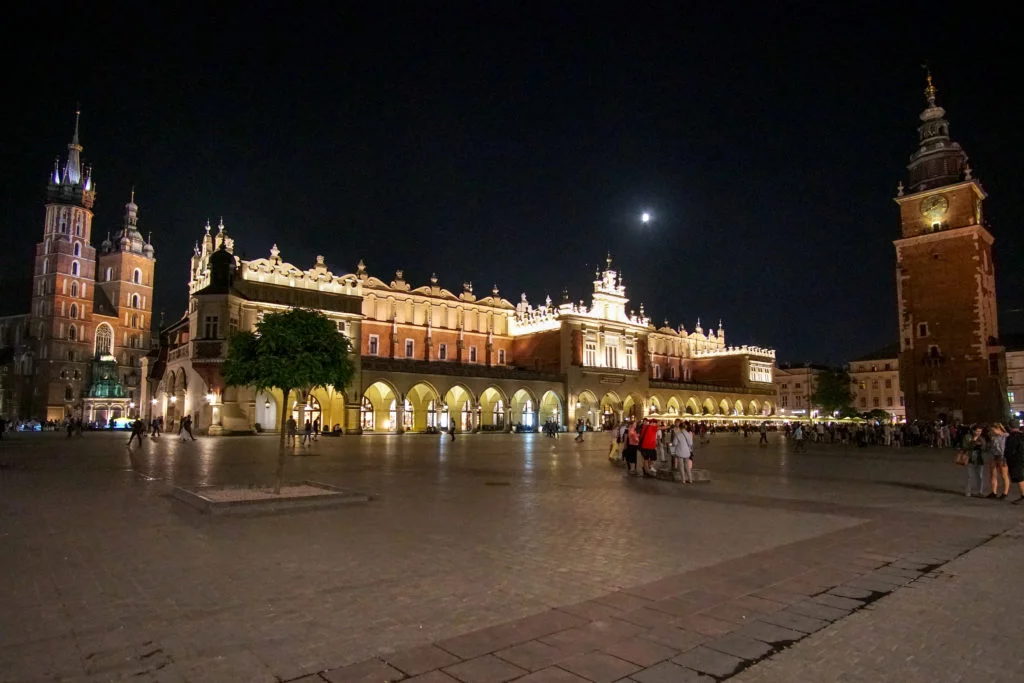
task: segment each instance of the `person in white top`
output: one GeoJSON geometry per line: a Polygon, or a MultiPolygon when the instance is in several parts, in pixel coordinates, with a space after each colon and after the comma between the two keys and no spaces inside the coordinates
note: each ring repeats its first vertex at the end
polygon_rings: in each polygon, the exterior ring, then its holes
{"type": "Polygon", "coordinates": [[[692,463],[693,443],[693,434],[688,423],[681,423],[678,419],[672,431],[670,446],[673,458],[679,469],[682,484],[693,483],[692,463]]]}

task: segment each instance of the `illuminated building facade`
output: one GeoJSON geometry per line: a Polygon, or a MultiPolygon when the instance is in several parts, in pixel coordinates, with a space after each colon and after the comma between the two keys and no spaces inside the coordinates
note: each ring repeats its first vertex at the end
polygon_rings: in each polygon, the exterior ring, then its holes
{"type": "Polygon", "coordinates": [[[961,146],[950,138],[944,109],[936,104],[936,90],[929,75],[925,94],[927,106],[920,116],[919,147],[910,157],[908,186],[899,185],[896,199],[900,213],[901,237],[895,241],[898,315],[900,342],[899,363],[901,387],[906,399],[907,420],[933,420],[993,421],[1007,418],[1005,356],[999,340],[992,247],[994,239],[983,220],[983,203],[987,195],[967,164],[967,157],[961,146]]]}
{"type": "Polygon", "coordinates": [[[153,246],[138,230],[134,193],[125,208],[124,222],[117,232],[103,240],[98,250],[92,244],[92,221],[96,190],[91,171],[82,161],[77,112],[74,131],[63,166],[56,160],[47,188],[42,240],[36,245],[29,314],[0,318],[0,343],[8,349],[7,373],[11,396],[3,405],[5,419],[61,420],[69,416],[103,423],[112,418],[129,416],[136,407],[140,382],[140,357],[149,352],[153,282],[155,261],[153,246]]]}
{"type": "Polygon", "coordinates": [[[222,224],[214,231],[208,227],[192,258],[188,314],[163,331],[160,357],[146,360],[147,384],[146,406],[172,423],[189,413],[200,430],[217,433],[277,428],[280,417],[281,392],[225,386],[219,370],[233,330],[251,330],[264,314],[297,306],[322,310],[354,344],[354,382],[346,390],[316,389],[307,397],[305,411],[289,405],[297,419],[319,419],[321,425],[354,433],[446,430],[450,424],[463,431],[534,430],[548,421],[571,427],[581,418],[594,429],[639,416],[757,419],[774,412],[774,351],[763,347],[726,347],[724,330],[654,328],[643,309],[627,312],[626,289],[610,259],[594,280],[591,301],[531,304],[524,293],[515,305],[495,288],[478,298],[471,283],[464,283],[459,294],[441,286],[436,275],[419,287],[406,281],[401,270],[389,282],[369,274],[362,261],[352,273],[337,275],[329,270],[320,256],[309,270],[285,262],[275,244],[267,258],[244,260],[234,256],[234,243],[222,224]]]}
{"type": "Polygon", "coordinates": [[[874,410],[883,410],[890,414],[892,421],[903,422],[906,418],[905,399],[899,383],[899,345],[892,345],[849,362],[848,370],[851,380],[851,389],[854,399],[854,406],[860,414],[874,410]]]}

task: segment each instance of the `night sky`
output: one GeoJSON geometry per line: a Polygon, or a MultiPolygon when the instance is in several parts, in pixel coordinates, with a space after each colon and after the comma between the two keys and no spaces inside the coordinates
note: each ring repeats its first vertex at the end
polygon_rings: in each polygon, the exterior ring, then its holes
{"type": "Polygon", "coordinates": [[[609,250],[624,273],[632,308],[643,302],[655,323],[725,325],[728,342],[776,347],[779,360],[842,363],[896,340],[893,240],[897,235],[896,185],[914,148],[927,60],[956,139],[991,197],[985,205],[995,244],[1001,331],[1024,331],[1024,276],[1014,262],[1022,252],[1021,90],[1016,26],[996,13],[891,4],[876,13],[782,4],[753,13],[740,4],[572,5],[570,10],[527,4],[402,3],[304,13],[264,3],[200,14],[96,3],[65,6],[49,2],[38,9],[9,10],[2,32],[8,51],[2,116],[4,276],[29,276],[33,245],[41,239],[46,178],[71,137],[76,102],[82,102],[81,141],[98,187],[93,243],[118,228],[133,183],[142,234],[152,232],[157,257],[155,311],[171,323],[186,309],[188,259],[206,221],[221,218],[245,258],[265,257],[275,241],[286,260],[306,269],[320,253],[335,273],[352,272],[361,257],[371,273],[389,282],[398,267],[415,287],[436,271],[443,285],[458,293],[464,280],[486,294],[495,282],[513,303],[524,290],[535,305],[567,288],[574,300],[589,296],[594,269],[609,250]],[[645,209],[655,217],[646,228],[638,220],[645,209]]]}

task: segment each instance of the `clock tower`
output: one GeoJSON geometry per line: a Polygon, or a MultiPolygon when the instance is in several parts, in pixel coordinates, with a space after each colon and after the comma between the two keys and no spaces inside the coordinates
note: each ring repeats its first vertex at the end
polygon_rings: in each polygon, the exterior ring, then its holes
{"type": "Polygon", "coordinates": [[[910,156],[908,187],[900,183],[895,201],[899,205],[901,236],[895,241],[897,296],[900,342],[900,384],[905,396],[907,421],[940,419],[979,422],[1004,420],[1008,416],[1004,350],[999,342],[992,246],[994,239],[985,226],[982,207],[987,195],[967,164],[967,154],[950,137],[944,109],[936,104],[936,90],[929,73],[925,90],[927,106],[920,115],[919,148],[910,156]]]}

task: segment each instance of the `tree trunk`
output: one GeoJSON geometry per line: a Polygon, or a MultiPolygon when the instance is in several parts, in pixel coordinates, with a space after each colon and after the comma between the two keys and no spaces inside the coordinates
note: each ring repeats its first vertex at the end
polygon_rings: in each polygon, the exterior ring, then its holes
{"type": "Polygon", "coordinates": [[[276,495],[280,494],[282,484],[286,454],[287,422],[290,411],[286,409],[291,391],[291,389],[282,389],[283,395],[282,408],[280,422],[280,434],[278,458],[274,491],[276,495]]]}

